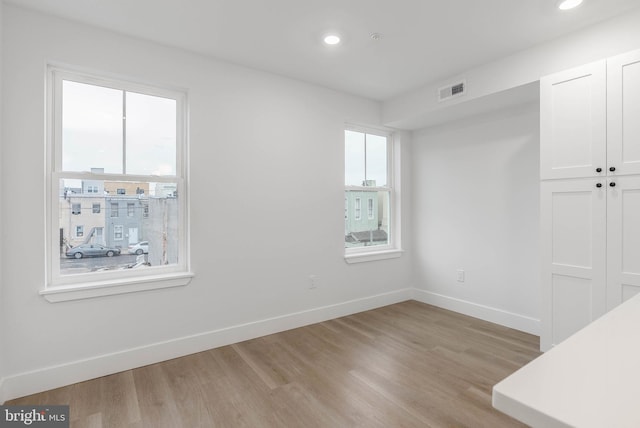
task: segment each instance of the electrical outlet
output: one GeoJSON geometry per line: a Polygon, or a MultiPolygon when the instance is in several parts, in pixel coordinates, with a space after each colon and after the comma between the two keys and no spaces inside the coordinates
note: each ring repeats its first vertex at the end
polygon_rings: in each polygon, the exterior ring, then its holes
{"type": "Polygon", "coordinates": [[[309,289],[316,289],[317,287],[317,276],[315,275],[309,275],[309,289]]]}
{"type": "Polygon", "coordinates": [[[460,282],[465,282],[465,272],[463,269],[459,269],[455,272],[457,272],[457,281],[460,282]]]}

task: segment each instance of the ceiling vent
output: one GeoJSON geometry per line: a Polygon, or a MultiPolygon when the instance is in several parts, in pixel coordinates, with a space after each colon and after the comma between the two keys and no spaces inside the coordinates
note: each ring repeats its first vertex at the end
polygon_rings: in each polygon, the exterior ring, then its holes
{"type": "Polygon", "coordinates": [[[466,83],[464,80],[457,83],[439,88],[438,93],[438,101],[440,102],[445,101],[449,99],[464,95],[466,92],[466,83]]]}

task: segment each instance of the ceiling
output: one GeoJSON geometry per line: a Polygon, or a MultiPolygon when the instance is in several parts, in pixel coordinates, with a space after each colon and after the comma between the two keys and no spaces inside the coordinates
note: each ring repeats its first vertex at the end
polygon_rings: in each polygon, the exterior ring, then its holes
{"type": "Polygon", "coordinates": [[[5,2],[33,9],[221,59],[377,100],[385,100],[476,66],[555,38],[639,7],[640,0],[585,0],[581,6],[571,11],[559,11],[554,0],[235,0],[5,0],[5,2]],[[339,46],[325,46],[320,39],[329,31],[337,31],[344,41],[339,46]],[[373,41],[371,33],[379,33],[382,38],[373,41]]]}

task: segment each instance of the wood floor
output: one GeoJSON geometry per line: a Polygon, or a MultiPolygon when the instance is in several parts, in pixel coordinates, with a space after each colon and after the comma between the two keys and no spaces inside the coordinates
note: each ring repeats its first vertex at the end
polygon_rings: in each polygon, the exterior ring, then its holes
{"type": "Polygon", "coordinates": [[[504,427],[521,426],[518,422],[493,409],[491,405],[491,390],[493,385],[538,355],[539,339],[534,336],[413,301],[409,301],[152,365],[14,400],[5,404],[69,404],[72,427],[186,427],[486,427],[504,427]]]}

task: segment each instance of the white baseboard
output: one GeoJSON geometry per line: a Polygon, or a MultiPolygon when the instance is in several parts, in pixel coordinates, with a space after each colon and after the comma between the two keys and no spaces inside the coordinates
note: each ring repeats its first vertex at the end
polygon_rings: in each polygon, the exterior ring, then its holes
{"type": "Polygon", "coordinates": [[[143,346],[95,357],[8,376],[0,380],[0,404],[10,399],[24,396],[115,373],[235,343],[352,314],[412,299],[414,290],[409,288],[396,291],[267,319],[143,346]]]}
{"type": "Polygon", "coordinates": [[[499,309],[443,295],[419,289],[414,289],[414,299],[418,301],[473,317],[518,330],[538,336],[540,335],[540,320],[499,309]]]}

